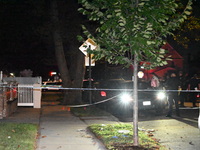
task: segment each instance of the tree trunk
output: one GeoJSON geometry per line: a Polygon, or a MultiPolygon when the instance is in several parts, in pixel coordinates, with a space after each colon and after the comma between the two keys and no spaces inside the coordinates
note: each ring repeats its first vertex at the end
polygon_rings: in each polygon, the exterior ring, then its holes
{"type": "MultiPolygon", "coordinates": [[[[134,90],[133,88],[134,95],[133,100],[134,98],[133,109],[133,128],[134,126],[133,133],[134,131],[133,136],[133,142],[134,146],[139,146],[138,128],[138,74],[137,76],[138,70],[138,55],[137,50],[134,55],[134,74],[133,72],[134,76],[134,90]]],[[[136,0],[135,3],[136,7],[138,7],[139,1],[140,0],[136,0]]]]}
{"type": "MultiPolygon", "coordinates": [[[[61,77],[62,81],[62,84],[64,88],[68,87],[69,88],[81,88],[82,86],[83,79],[84,73],[84,57],[82,53],[80,52],[78,48],[80,44],[78,43],[77,39],[74,39],[77,37],[73,37],[73,41],[72,39],[69,44],[69,48],[73,53],[69,56],[73,58],[71,58],[71,62],[67,65],[66,57],[64,51],[63,43],[63,39],[61,35],[61,31],[60,22],[58,15],[58,7],[57,2],[56,0],[52,0],[51,2],[50,0],[51,16],[53,28],[52,29],[54,44],[55,48],[55,52],[57,63],[61,77]]],[[[65,90],[64,94],[64,98],[62,102],[64,104],[72,104],[76,103],[80,104],[82,100],[82,91],[78,90],[79,91],[75,90],[74,91],[70,90],[65,90]]],[[[70,36],[66,39],[70,39],[72,38],[70,36]]]]}
{"type": "MultiPolygon", "coordinates": [[[[82,87],[83,83],[84,76],[85,72],[85,69],[84,56],[81,51],[79,51],[77,46],[80,44],[77,42],[76,42],[72,44],[70,48],[71,49],[75,51],[76,51],[74,55],[70,57],[72,57],[70,68],[70,72],[71,80],[73,81],[72,88],[78,88],[82,87]]],[[[74,91],[73,92],[73,99],[75,104],[79,104],[82,103],[82,91],[78,90],[74,91]]]]}
{"type": "MultiPolygon", "coordinates": [[[[69,71],[68,69],[66,60],[63,46],[63,42],[60,31],[60,26],[58,16],[57,4],[56,0],[52,0],[51,2],[50,0],[50,4],[51,16],[53,28],[52,29],[53,38],[55,49],[55,54],[57,62],[57,63],[61,77],[62,81],[62,86],[65,87],[70,87],[71,83],[71,81],[69,71]]],[[[67,99],[68,92],[65,89],[65,94],[64,98],[63,103],[66,103],[67,99]]]]}
{"type": "Polygon", "coordinates": [[[138,83],[137,85],[138,81],[138,75],[137,77],[138,68],[137,53],[135,53],[134,58],[134,65],[133,80],[134,78],[133,85],[134,83],[133,88],[133,101],[134,99],[133,104],[133,133],[134,131],[133,136],[134,146],[138,146],[139,145],[138,130],[138,85],[137,87],[138,83]]]}

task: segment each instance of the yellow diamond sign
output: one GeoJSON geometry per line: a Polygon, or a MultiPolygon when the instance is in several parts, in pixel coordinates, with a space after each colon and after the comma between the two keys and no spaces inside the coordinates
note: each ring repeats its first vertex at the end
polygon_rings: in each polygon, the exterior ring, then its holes
{"type": "Polygon", "coordinates": [[[97,47],[97,45],[92,39],[88,38],[79,48],[79,50],[83,52],[83,54],[87,56],[87,49],[90,47],[91,50],[95,50],[97,47]]]}

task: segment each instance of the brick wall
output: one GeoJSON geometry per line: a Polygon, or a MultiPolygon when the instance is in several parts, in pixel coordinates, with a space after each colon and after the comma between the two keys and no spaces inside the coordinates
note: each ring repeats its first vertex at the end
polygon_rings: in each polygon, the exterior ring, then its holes
{"type": "Polygon", "coordinates": [[[17,110],[17,88],[15,86],[16,84],[11,83],[9,84],[0,84],[0,119],[4,119],[2,118],[7,117],[9,116],[17,110]]]}

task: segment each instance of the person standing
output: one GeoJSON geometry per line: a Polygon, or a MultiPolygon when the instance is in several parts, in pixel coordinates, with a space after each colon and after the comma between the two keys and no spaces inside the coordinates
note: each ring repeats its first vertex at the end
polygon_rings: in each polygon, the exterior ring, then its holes
{"type": "Polygon", "coordinates": [[[154,74],[153,75],[151,81],[151,87],[155,89],[158,89],[160,85],[160,82],[158,77],[154,74]]]}
{"type": "Polygon", "coordinates": [[[168,112],[166,116],[167,117],[172,117],[173,108],[173,104],[175,104],[176,111],[176,115],[179,116],[180,116],[179,107],[178,100],[179,102],[178,90],[180,87],[180,81],[176,74],[177,73],[171,73],[169,78],[167,80],[165,84],[166,89],[169,90],[168,95],[168,112]]]}
{"type": "MultiPolygon", "coordinates": [[[[188,90],[200,90],[200,73],[198,74],[196,74],[190,79],[188,87],[188,90]]],[[[197,97],[196,99],[197,92],[190,92],[190,98],[192,102],[193,106],[193,107],[197,107],[196,104],[197,97]]]]}
{"type": "Polygon", "coordinates": [[[187,90],[189,82],[188,75],[186,72],[184,75],[182,71],[179,71],[178,76],[178,77],[180,81],[180,86],[181,90],[180,88],[179,98],[180,104],[179,105],[180,107],[184,107],[184,103],[187,99],[187,93],[184,91],[187,90]]]}

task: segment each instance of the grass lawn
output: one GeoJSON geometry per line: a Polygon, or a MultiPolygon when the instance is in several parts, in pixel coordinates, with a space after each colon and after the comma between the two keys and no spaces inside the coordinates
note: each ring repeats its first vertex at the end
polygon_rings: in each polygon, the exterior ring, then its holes
{"type": "Polygon", "coordinates": [[[30,124],[12,123],[0,123],[0,150],[35,150],[35,146],[38,128],[38,126],[34,124],[30,124]]]}
{"type": "MultiPolygon", "coordinates": [[[[167,148],[161,145],[152,135],[153,135],[152,131],[147,129],[145,130],[139,130],[138,135],[139,133],[139,142],[140,146],[138,147],[134,147],[133,144],[133,126],[132,124],[124,123],[121,123],[117,124],[95,124],[91,125],[88,127],[90,130],[97,138],[103,142],[106,147],[110,150],[167,150],[167,148]]],[[[74,114],[79,117],[96,116],[105,116],[109,114],[104,111],[102,111],[102,110],[95,107],[88,107],[84,108],[72,108],[71,111],[74,114]]]]}
{"type": "Polygon", "coordinates": [[[126,123],[122,124],[124,123],[120,124],[106,124],[108,125],[102,124],[94,124],[90,126],[89,127],[90,130],[95,134],[98,139],[100,139],[109,150],[167,150],[166,147],[162,146],[157,140],[151,137],[152,133],[142,130],[140,131],[139,129],[139,140],[140,146],[138,147],[133,146],[133,126],[130,124],[126,123]]]}

